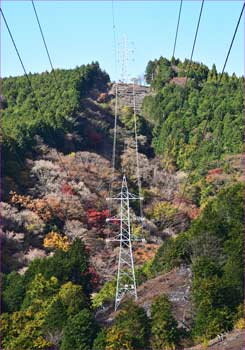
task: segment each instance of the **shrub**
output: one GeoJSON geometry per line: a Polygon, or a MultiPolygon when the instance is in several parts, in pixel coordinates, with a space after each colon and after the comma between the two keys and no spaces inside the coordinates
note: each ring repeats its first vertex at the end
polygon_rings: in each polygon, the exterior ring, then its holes
{"type": "Polygon", "coordinates": [[[61,350],[91,350],[94,340],[98,331],[98,327],[94,320],[92,315],[90,311],[86,309],[84,309],[73,317],[70,317],[65,328],[64,327],[64,332],[61,344],[61,350]]]}
{"type": "Polygon", "coordinates": [[[180,335],[177,326],[177,322],[174,318],[172,314],[172,309],[171,304],[168,299],[166,295],[161,296],[156,298],[152,306],[152,324],[151,331],[152,335],[151,338],[151,342],[152,350],[166,349],[170,350],[174,350],[178,344],[180,339],[180,335]]]}

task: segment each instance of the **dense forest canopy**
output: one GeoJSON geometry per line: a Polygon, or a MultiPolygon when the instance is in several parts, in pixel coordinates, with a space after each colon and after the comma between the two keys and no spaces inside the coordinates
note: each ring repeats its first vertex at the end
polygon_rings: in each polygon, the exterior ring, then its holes
{"type": "Polygon", "coordinates": [[[4,154],[8,154],[16,147],[23,153],[29,145],[33,145],[33,136],[37,134],[41,135],[46,141],[52,144],[53,137],[58,137],[59,133],[63,133],[73,129],[74,127],[76,113],[79,111],[81,98],[87,94],[92,88],[103,89],[109,81],[109,76],[101,70],[98,63],[94,63],[67,70],[58,69],[50,73],[46,72],[39,74],[28,74],[29,82],[25,76],[5,78],[2,81],[3,106],[2,122],[4,154]]]}
{"type": "Polygon", "coordinates": [[[218,74],[215,65],[210,69],[203,64],[192,62],[191,66],[188,60],[182,61],[173,59],[170,61],[162,57],[158,60],[148,62],[146,70],[146,81],[152,85],[153,93],[144,99],[143,113],[153,124],[153,145],[156,153],[162,155],[165,159],[165,163],[179,169],[208,169],[215,162],[219,161],[227,154],[243,153],[243,127],[244,79],[235,75],[218,74]]]}

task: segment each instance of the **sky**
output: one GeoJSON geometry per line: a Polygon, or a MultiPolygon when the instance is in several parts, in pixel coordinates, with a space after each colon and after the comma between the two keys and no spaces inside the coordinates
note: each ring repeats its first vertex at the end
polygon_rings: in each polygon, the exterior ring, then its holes
{"type": "MultiPolygon", "coordinates": [[[[117,1],[70,1],[66,0],[46,1],[36,0],[35,4],[53,64],[55,68],[71,68],[96,61],[108,72],[112,80],[120,80],[122,69],[122,47],[123,37],[127,37],[128,57],[127,72],[130,79],[143,74],[148,62],[161,56],[171,58],[173,51],[174,40],[180,2],[176,0],[168,1],[117,1]],[[112,5],[114,9],[116,45],[114,39],[112,5]]],[[[221,1],[205,0],[203,11],[193,59],[195,61],[202,62],[210,67],[215,63],[218,71],[222,69],[242,6],[242,0],[221,1]]],[[[50,70],[49,62],[43,44],[32,6],[29,0],[22,1],[2,0],[1,6],[27,71],[32,73],[50,70]]],[[[188,1],[184,0],[183,4],[175,56],[181,59],[190,58],[201,2],[197,0],[188,1]]],[[[22,75],[23,71],[5,26],[1,17],[1,77],[22,75]]],[[[240,76],[244,74],[244,16],[240,24],[230,55],[226,68],[229,73],[235,73],[240,76]]]]}

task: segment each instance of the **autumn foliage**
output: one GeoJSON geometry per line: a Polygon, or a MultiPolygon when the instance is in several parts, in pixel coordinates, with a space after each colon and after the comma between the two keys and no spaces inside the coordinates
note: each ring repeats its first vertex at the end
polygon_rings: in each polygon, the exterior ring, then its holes
{"type": "Polygon", "coordinates": [[[49,248],[60,249],[64,251],[68,251],[70,244],[67,237],[66,236],[62,236],[56,232],[52,231],[47,234],[48,235],[44,238],[44,242],[43,244],[45,248],[49,248]]]}
{"type": "Polygon", "coordinates": [[[30,196],[28,195],[26,196],[20,195],[15,192],[11,192],[10,194],[11,198],[10,199],[10,203],[15,205],[19,207],[21,209],[23,208],[28,209],[32,211],[38,215],[43,221],[47,222],[51,220],[55,217],[59,218],[60,220],[64,220],[64,213],[61,207],[61,205],[60,200],[59,200],[53,196],[50,196],[46,198],[38,198],[34,199],[30,196]]]}
{"type": "Polygon", "coordinates": [[[62,184],[61,188],[61,192],[66,195],[74,195],[74,191],[72,187],[67,183],[63,183],[65,184],[62,184]]]}
{"type": "Polygon", "coordinates": [[[106,93],[101,93],[98,98],[97,101],[99,103],[104,103],[108,101],[108,94],[106,93]]]}
{"type": "Polygon", "coordinates": [[[93,209],[89,209],[88,211],[87,209],[87,222],[92,226],[96,226],[94,227],[100,226],[105,223],[105,221],[109,216],[109,210],[107,210],[97,211],[93,209]]]}
{"type": "Polygon", "coordinates": [[[52,209],[48,205],[47,201],[44,199],[34,199],[30,196],[29,195],[27,196],[19,195],[15,192],[11,192],[10,195],[11,196],[10,200],[11,204],[17,205],[21,208],[25,208],[30,210],[36,213],[39,217],[45,221],[48,221],[52,219],[53,213],[52,209]]]}
{"type": "Polygon", "coordinates": [[[206,178],[207,181],[210,182],[213,180],[214,180],[215,177],[222,174],[223,173],[223,169],[221,168],[217,168],[209,170],[207,175],[206,178]]]}

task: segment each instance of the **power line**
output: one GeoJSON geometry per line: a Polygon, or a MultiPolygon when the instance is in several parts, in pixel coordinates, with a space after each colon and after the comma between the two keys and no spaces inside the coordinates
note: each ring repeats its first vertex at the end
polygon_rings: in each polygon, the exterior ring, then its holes
{"type": "Polygon", "coordinates": [[[181,14],[182,8],[182,4],[183,0],[181,0],[180,3],[179,13],[178,18],[176,31],[174,45],[172,58],[173,56],[174,58],[176,46],[178,34],[179,27],[181,14]]]}
{"type": "Polygon", "coordinates": [[[197,37],[199,29],[202,13],[203,12],[204,0],[202,0],[201,8],[200,9],[198,21],[195,34],[194,40],[193,44],[190,58],[189,63],[188,69],[186,77],[186,80],[184,86],[185,87],[187,83],[189,74],[190,72],[191,67],[194,53],[197,37]]]}
{"type": "MultiPolygon", "coordinates": [[[[188,81],[188,77],[190,72],[191,67],[194,53],[197,37],[199,29],[202,13],[203,12],[204,0],[202,0],[202,2],[199,14],[197,25],[195,33],[194,42],[193,42],[191,54],[188,66],[188,70],[187,71],[185,83],[184,83],[183,87],[185,90],[188,81]]],[[[183,99],[182,100],[180,108],[183,108],[184,103],[186,96],[187,93],[183,94],[185,95],[183,99]]],[[[170,160],[170,158],[167,162],[166,168],[167,170],[170,160]]]]}
{"type": "Polygon", "coordinates": [[[59,85],[57,79],[56,74],[53,63],[52,62],[50,54],[48,49],[46,40],[45,39],[42,27],[39,19],[35,5],[33,0],[31,0],[33,8],[35,15],[39,28],[40,32],[43,42],[48,58],[53,74],[58,91],[59,94],[62,100],[62,96],[59,89],[59,85]]]}
{"type": "Polygon", "coordinates": [[[33,0],[31,0],[34,11],[38,24],[42,38],[46,51],[48,57],[52,70],[54,70],[54,69],[50,55],[47,45],[43,32],[40,22],[33,0]]]}
{"type": "MultiPolygon", "coordinates": [[[[245,6],[245,3],[244,3],[239,17],[238,21],[236,25],[235,31],[232,38],[231,43],[229,47],[228,53],[227,53],[223,68],[221,75],[219,76],[217,88],[221,82],[221,79],[223,75],[224,71],[225,68],[231,51],[233,43],[235,39],[237,32],[245,6]]],[[[186,180],[182,193],[179,204],[177,209],[179,210],[181,204],[183,199],[186,192],[188,182],[190,178],[190,174],[191,174],[190,172],[186,180]]],[[[202,140],[204,136],[210,119],[209,117],[208,117],[206,120],[201,137],[202,140]]]]}
{"type": "MultiPolygon", "coordinates": [[[[36,94],[31,81],[27,73],[25,66],[21,57],[18,49],[7,21],[1,8],[0,7],[0,11],[3,18],[9,34],[14,47],[20,62],[24,72],[26,78],[31,89],[32,94],[35,100],[35,103],[38,110],[41,115],[43,114],[42,111],[41,106],[39,102],[38,98],[36,94]]],[[[67,175],[68,173],[68,172],[56,148],[55,149],[55,150],[63,168],[66,172],[67,175]]],[[[52,136],[50,131],[48,127],[47,130],[49,133],[52,140],[53,138],[53,136],[52,136]]]]}
{"type": "Polygon", "coordinates": [[[234,40],[236,36],[237,32],[241,19],[244,9],[245,5],[245,3],[243,3],[242,9],[236,26],[235,31],[233,35],[229,49],[226,57],[224,65],[222,70],[221,77],[222,77],[228,60],[230,53],[231,50],[233,45],[234,40]]]}
{"type": "Polygon", "coordinates": [[[33,95],[36,101],[38,108],[40,112],[40,106],[36,95],[34,90],[30,79],[27,73],[25,66],[21,57],[18,49],[12,34],[6,19],[3,12],[1,8],[0,7],[0,11],[3,18],[9,34],[13,45],[22,67],[26,78],[31,89],[33,95]]]}
{"type": "MultiPolygon", "coordinates": [[[[139,197],[141,196],[142,188],[140,172],[139,160],[138,143],[137,124],[136,104],[135,82],[135,80],[133,80],[133,108],[134,126],[134,130],[135,144],[136,162],[136,172],[138,188],[139,197]]],[[[139,201],[140,209],[140,219],[142,223],[142,227],[143,225],[143,213],[142,200],[139,201]]]]}
{"type": "MultiPolygon", "coordinates": [[[[193,43],[192,48],[191,54],[190,58],[187,72],[186,77],[185,84],[184,82],[184,87],[185,89],[188,81],[188,78],[192,64],[195,47],[198,33],[199,31],[200,23],[203,11],[204,1],[205,0],[202,0],[201,8],[200,8],[198,20],[196,29],[193,43]]],[[[190,172],[189,174],[186,181],[186,182],[184,186],[179,204],[177,208],[178,211],[179,209],[183,199],[183,196],[185,193],[187,185],[187,183],[190,177],[190,172]]],[[[185,98],[183,98],[181,106],[182,109],[183,107],[185,99],[185,98]]],[[[166,168],[168,167],[169,162],[168,160],[166,168]]]]}
{"type": "MultiPolygon", "coordinates": [[[[113,187],[113,183],[115,179],[116,157],[117,135],[118,110],[118,92],[117,71],[117,46],[116,33],[115,16],[114,5],[114,1],[112,0],[111,2],[112,18],[113,40],[114,53],[115,65],[115,73],[116,77],[115,90],[115,100],[114,115],[114,119],[113,140],[113,144],[112,155],[111,164],[112,170],[111,177],[109,183],[109,196],[112,197],[113,187]]],[[[111,213],[112,209],[112,205],[111,201],[108,202],[109,212],[111,213]]]]}

